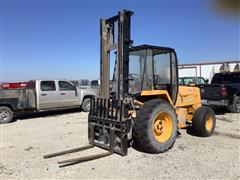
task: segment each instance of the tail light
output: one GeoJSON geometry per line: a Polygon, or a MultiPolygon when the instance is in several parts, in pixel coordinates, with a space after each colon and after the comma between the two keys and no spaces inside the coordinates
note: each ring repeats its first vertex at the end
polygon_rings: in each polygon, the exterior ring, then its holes
{"type": "Polygon", "coordinates": [[[1,84],[1,88],[6,89],[14,89],[21,88],[25,88],[27,84],[24,82],[19,82],[15,83],[5,83],[1,84]]]}
{"type": "Polygon", "coordinates": [[[223,97],[227,97],[228,95],[227,89],[222,83],[221,88],[221,96],[223,97]]]}

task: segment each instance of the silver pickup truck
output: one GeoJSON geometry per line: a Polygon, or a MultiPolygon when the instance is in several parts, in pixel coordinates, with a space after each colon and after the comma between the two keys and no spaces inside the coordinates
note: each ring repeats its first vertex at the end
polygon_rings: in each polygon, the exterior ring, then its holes
{"type": "Polygon", "coordinates": [[[90,99],[94,97],[98,96],[98,90],[89,88],[85,89],[81,89],[77,87],[70,82],[65,80],[36,80],[34,81],[29,81],[27,86],[23,88],[15,89],[0,89],[0,123],[7,123],[13,120],[14,114],[21,113],[29,112],[46,111],[51,110],[72,108],[77,107],[82,108],[83,111],[88,112],[90,108],[90,99]]]}

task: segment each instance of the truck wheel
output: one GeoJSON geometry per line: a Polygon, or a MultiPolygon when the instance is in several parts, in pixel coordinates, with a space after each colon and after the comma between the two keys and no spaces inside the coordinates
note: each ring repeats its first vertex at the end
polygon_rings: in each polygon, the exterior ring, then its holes
{"type": "Polygon", "coordinates": [[[9,108],[5,106],[1,106],[3,107],[0,107],[0,124],[8,123],[12,121],[13,117],[13,111],[9,108]]]}
{"type": "Polygon", "coordinates": [[[133,143],[143,151],[150,153],[161,153],[166,151],[172,147],[176,139],[177,135],[178,127],[178,123],[176,114],[172,106],[167,102],[163,100],[155,99],[146,102],[140,109],[137,113],[136,120],[133,127],[133,143]]]}
{"type": "Polygon", "coordinates": [[[198,136],[204,137],[208,137],[212,135],[214,131],[216,123],[216,120],[215,115],[213,111],[210,107],[204,106],[200,107],[194,112],[192,123],[192,129],[194,134],[198,136]]]}
{"type": "Polygon", "coordinates": [[[89,112],[90,110],[90,106],[91,98],[86,98],[83,100],[82,107],[83,111],[85,112],[89,112]]]}
{"type": "Polygon", "coordinates": [[[240,113],[240,96],[236,96],[233,101],[233,103],[231,107],[230,106],[230,111],[233,113],[240,113]]]}

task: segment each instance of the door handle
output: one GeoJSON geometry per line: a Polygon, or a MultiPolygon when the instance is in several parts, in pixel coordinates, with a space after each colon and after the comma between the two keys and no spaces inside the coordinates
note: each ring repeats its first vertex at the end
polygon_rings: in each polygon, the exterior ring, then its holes
{"type": "Polygon", "coordinates": [[[44,93],[42,94],[40,95],[42,96],[46,96],[48,95],[44,93]]]}
{"type": "Polygon", "coordinates": [[[60,93],[60,95],[66,95],[66,93],[60,93]]]}

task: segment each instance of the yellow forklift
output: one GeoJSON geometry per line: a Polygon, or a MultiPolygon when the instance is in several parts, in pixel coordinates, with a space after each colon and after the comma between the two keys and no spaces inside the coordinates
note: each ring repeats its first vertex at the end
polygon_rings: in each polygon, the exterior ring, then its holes
{"type": "Polygon", "coordinates": [[[148,45],[132,46],[133,42],[130,37],[130,28],[132,12],[128,10],[122,10],[117,15],[107,19],[100,19],[101,51],[101,86],[99,98],[91,99],[91,108],[88,117],[88,133],[89,145],[82,147],[46,155],[44,158],[48,158],[56,156],[92,148],[96,146],[107,150],[106,153],[71,159],[58,162],[62,166],[95,159],[116,153],[123,156],[127,154],[128,148],[133,145],[142,151],[149,153],[162,153],[170,149],[173,145],[176,139],[179,128],[186,128],[190,129],[192,133],[198,136],[207,137],[212,135],[215,127],[215,114],[211,108],[202,106],[199,88],[192,86],[178,86],[178,69],[177,56],[174,49],[166,47],[148,45]],[[111,65],[113,54],[115,62],[112,79],[110,79],[111,65]]]}

